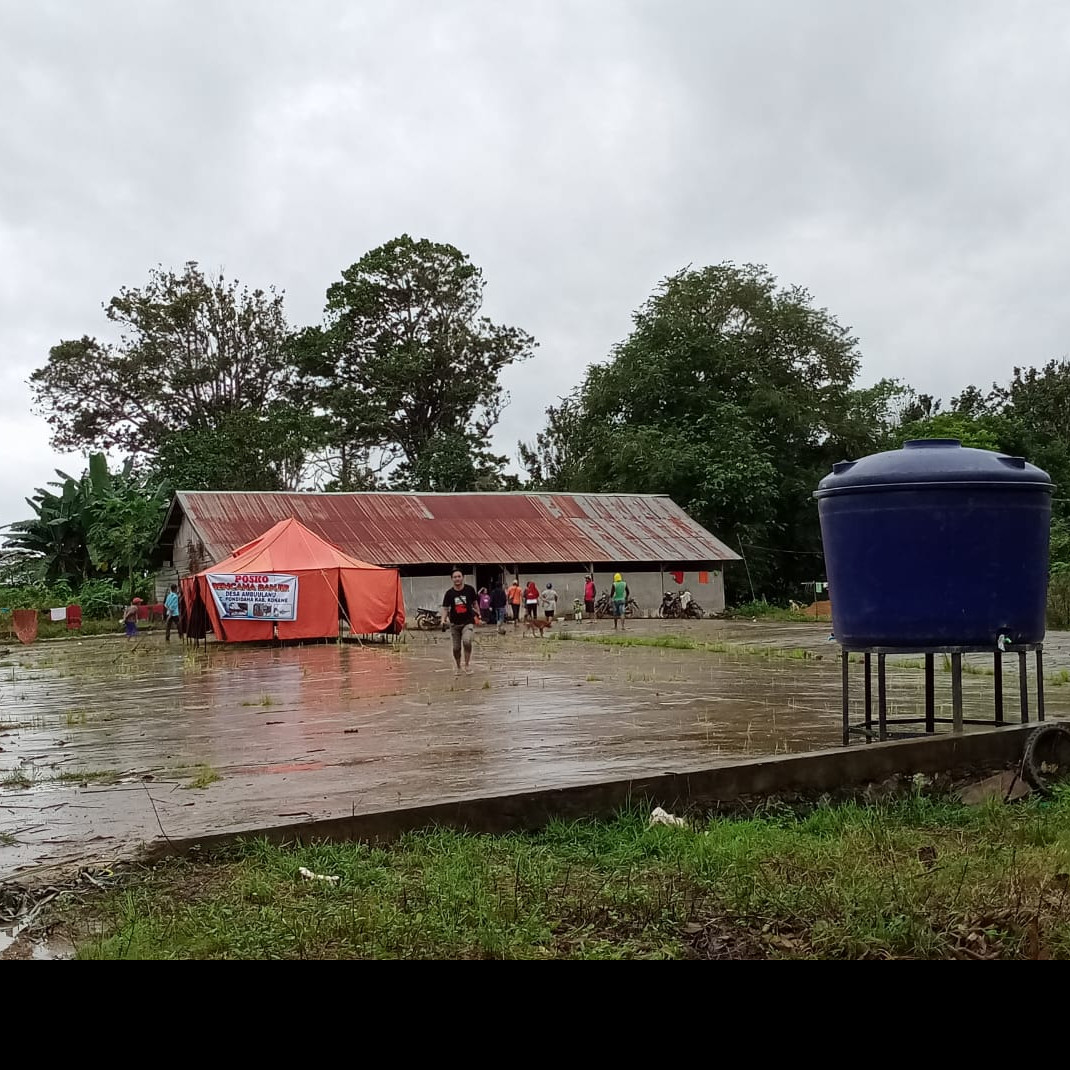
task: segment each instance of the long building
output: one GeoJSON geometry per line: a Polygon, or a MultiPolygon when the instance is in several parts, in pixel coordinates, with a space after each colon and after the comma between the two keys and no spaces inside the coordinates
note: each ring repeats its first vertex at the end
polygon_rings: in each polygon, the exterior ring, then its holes
{"type": "Polygon", "coordinates": [[[454,567],[462,567],[477,589],[497,579],[534,579],[541,589],[550,581],[559,592],[559,611],[570,609],[574,599],[582,599],[585,573],[593,573],[600,593],[607,589],[616,570],[622,572],[643,612],[655,613],[663,592],[686,586],[708,614],[724,610],[723,565],[740,557],[692,519],[668,497],[656,495],[531,493],[437,493],[184,492],[175,495],[157,545],[160,589],[178,577],[203,570],[287,517],[293,517],[350,555],[373,564],[400,568],[410,617],[419,606],[438,606],[454,567]]]}

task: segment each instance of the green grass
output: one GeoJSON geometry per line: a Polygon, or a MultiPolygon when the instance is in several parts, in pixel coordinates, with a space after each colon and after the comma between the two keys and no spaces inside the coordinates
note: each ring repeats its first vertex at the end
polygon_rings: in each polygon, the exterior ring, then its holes
{"type": "Polygon", "coordinates": [[[53,778],[57,783],[80,784],[100,784],[107,785],[117,783],[120,774],[113,770],[68,770],[59,773],[53,778]]]}
{"type": "Polygon", "coordinates": [[[274,699],[269,694],[264,694],[257,700],[248,700],[241,703],[242,707],[251,707],[255,706],[264,707],[272,707],[274,704],[274,699]]]}
{"type": "Polygon", "coordinates": [[[6,830],[0,831],[0,847],[8,847],[16,845],[17,841],[15,834],[6,830]]]}
{"type": "Polygon", "coordinates": [[[196,768],[196,774],[184,788],[188,790],[197,790],[206,789],[213,784],[222,780],[221,774],[210,766],[205,765],[201,765],[196,768]]]}
{"type": "Polygon", "coordinates": [[[578,642],[625,648],[643,647],[661,649],[697,651],[709,653],[782,659],[807,660],[819,658],[813,652],[804,648],[786,648],[752,645],[719,641],[703,641],[674,635],[650,636],[610,634],[602,635],[580,635],[568,632],[557,632],[551,637],[558,642],[578,642]]]}
{"type": "Polygon", "coordinates": [[[21,768],[9,770],[0,780],[0,787],[15,790],[27,789],[33,785],[34,781],[33,777],[21,768]]]}
{"type": "Polygon", "coordinates": [[[541,833],[483,837],[436,829],[408,835],[391,848],[322,844],[283,849],[252,841],[199,861],[174,860],[149,868],[127,868],[118,889],[61,903],[49,920],[74,941],[82,958],[329,958],[333,957],[586,958],[791,957],[870,958],[1070,957],[1070,790],[1051,800],[971,808],[918,795],[882,806],[820,807],[802,815],[775,809],[753,818],[703,820],[688,828],[647,827],[646,812],[625,813],[611,822],[555,823],[541,833]],[[341,878],[337,886],[300,879],[300,867],[341,878]]]}

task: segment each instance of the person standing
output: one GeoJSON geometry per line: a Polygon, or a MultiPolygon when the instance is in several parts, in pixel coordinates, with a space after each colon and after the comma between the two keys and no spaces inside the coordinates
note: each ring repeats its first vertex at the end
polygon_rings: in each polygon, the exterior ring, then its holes
{"type": "Polygon", "coordinates": [[[472,644],[479,606],[478,595],[472,586],[464,582],[464,574],[459,568],[452,572],[452,584],[443,597],[441,613],[443,626],[448,621],[451,631],[453,657],[455,662],[455,673],[460,676],[462,648],[464,653],[464,671],[466,675],[472,675],[471,664],[472,644]]]}
{"type": "Polygon", "coordinates": [[[525,593],[525,603],[527,620],[536,619],[538,615],[539,593],[537,586],[533,580],[529,580],[526,586],[525,593]]]}
{"type": "Polygon", "coordinates": [[[512,611],[513,621],[515,630],[519,625],[523,601],[523,590],[520,585],[518,577],[515,577],[507,592],[508,601],[512,611]]]}
{"type": "Polygon", "coordinates": [[[495,581],[492,587],[490,598],[491,600],[491,607],[499,634],[503,634],[506,615],[507,596],[499,581],[495,581]]]}
{"type": "Polygon", "coordinates": [[[143,601],[140,597],[134,597],[130,605],[126,607],[123,616],[123,620],[125,635],[128,639],[136,637],[138,633],[138,629],[137,622],[139,614],[139,608],[143,601]]]}
{"type": "Polygon", "coordinates": [[[584,596],[584,606],[585,616],[590,617],[594,617],[597,592],[592,574],[585,577],[584,596]]]}
{"type": "Polygon", "coordinates": [[[541,602],[546,621],[552,621],[555,616],[558,599],[558,593],[553,588],[552,583],[548,582],[541,596],[541,602]]]}
{"type": "Polygon", "coordinates": [[[178,589],[177,585],[172,584],[169,591],[164,600],[165,614],[165,640],[170,642],[171,627],[178,627],[180,610],[178,589]]]}
{"type": "Polygon", "coordinates": [[[615,573],[612,588],[612,599],[614,623],[614,630],[618,630],[618,622],[622,631],[625,627],[625,615],[628,591],[627,586],[620,573],[615,573]]]}

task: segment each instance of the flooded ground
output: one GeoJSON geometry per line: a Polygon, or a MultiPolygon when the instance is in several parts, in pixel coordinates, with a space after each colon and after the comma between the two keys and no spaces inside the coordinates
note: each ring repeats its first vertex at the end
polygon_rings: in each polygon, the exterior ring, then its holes
{"type": "MultiPolygon", "coordinates": [[[[28,867],[121,857],[146,841],[284,824],[373,810],[698,768],[733,759],[840,744],[839,662],[825,625],[643,621],[631,627],[632,636],[679,636],[731,647],[727,652],[610,646],[479,632],[474,676],[454,679],[447,636],[414,632],[403,645],[214,646],[197,651],[154,635],[130,644],[120,639],[65,641],[13,647],[0,657],[0,881],[28,867]]],[[[1049,716],[1070,713],[1070,644],[1063,635],[1048,637],[1049,716]]],[[[922,673],[909,665],[889,671],[890,712],[895,715],[921,706],[922,673]]],[[[964,680],[967,716],[990,716],[992,679],[980,658],[964,680]]],[[[574,637],[612,634],[610,623],[564,626],[574,637]]],[[[1007,658],[1008,718],[1016,717],[1017,678],[1007,658]]],[[[945,673],[937,682],[946,715],[950,690],[945,673]]]]}

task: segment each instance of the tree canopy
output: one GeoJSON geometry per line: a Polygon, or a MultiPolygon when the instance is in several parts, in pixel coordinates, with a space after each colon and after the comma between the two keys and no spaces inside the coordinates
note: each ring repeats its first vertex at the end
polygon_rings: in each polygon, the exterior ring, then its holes
{"type": "Polygon", "coordinates": [[[608,364],[591,366],[578,390],[549,412],[547,426],[532,445],[521,445],[521,458],[534,482],[542,486],[581,491],[663,492],[750,559],[751,572],[759,585],[817,578],[821,572],[820,543],[810,495],[816,483],[848,445],[857,448],[874,440],[876,412],[895,392],[890,386],[864,394],[851,390],[860,362],[855,338],[799,286],[782,287],[763,266],[725,263],[670,276],[634,315],[631,335],[615,349],[608,364]]]}
{"type": "Polygon", "coordinates": [[[490,452],[489,437],[500,416],[505,395],[499,378],[503,369],[532,355],[536,342],[522,329],[494,323],[482,314],[484,283],[482,272],[457,247],[403,235],[365,254],[328,289],[323,329],[303,335],[300,347],[306,393],[325,415],[328,442],[340,458],[337,480],[339,490],[388,470],[392,485],[420,489],[472,490],[500,484],[505,459],[490,452]],[[368,464],[373,452],[380,458],[373,469],[368,464]]]}
{"type": "Polygon", "coordinates": [[[299,450],[289,430],[302,416],[293,399],[294,370],[282,295],[205,275],[193,261],[178,272],[155,268],[143,287],[124,287],[104,307],[106,319],[118,330],[118,341],[107,342],[88,336],[60,342],[50,350],[48,362],[29,379],[38,405],[52,428],[52,445],[61,450],[115,450],[160,466],[177,486],[190,489],[244,489],[254,480],[265,490],[294,485],[294,474],[305,454],[312,429],[303,431],[299,450]],[[206,465],[205,454],[216,461],[206,465]]]}

